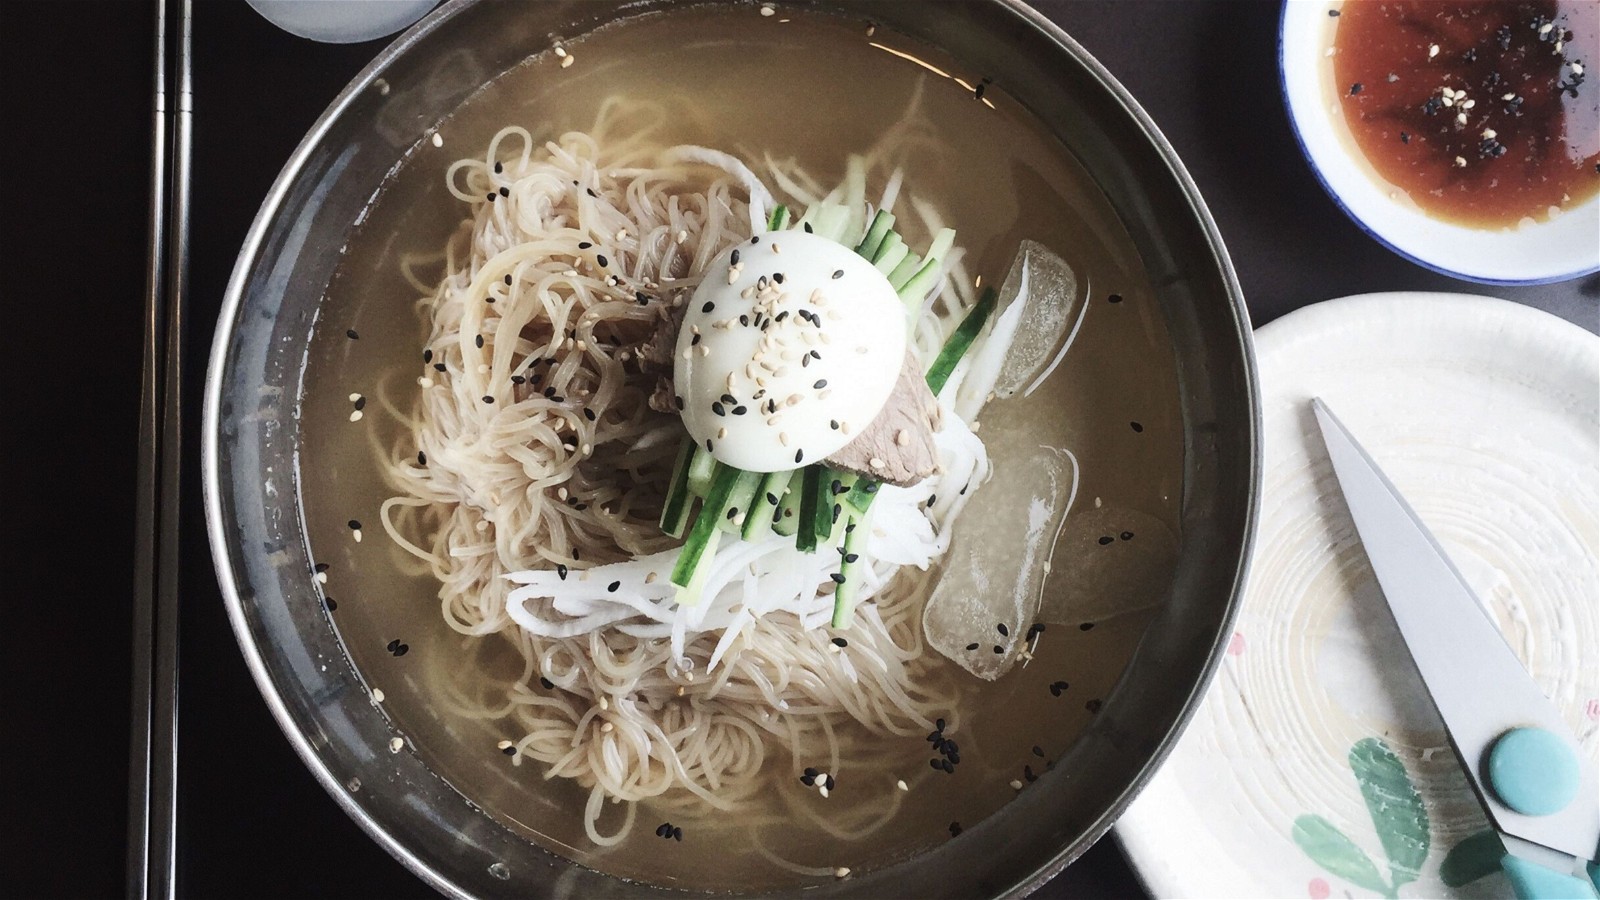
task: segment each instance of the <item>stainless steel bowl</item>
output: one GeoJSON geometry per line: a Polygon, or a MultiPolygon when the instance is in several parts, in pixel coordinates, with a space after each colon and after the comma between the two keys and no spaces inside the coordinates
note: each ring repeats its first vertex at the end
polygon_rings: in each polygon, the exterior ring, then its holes
{"type": "MultiPolygon", "coordinates": [[[[408,753],[388,753],[389,731],[319,608],[299,505],[295,410],[311,328],[350,227],[409,146],[488,80],[517,64],[552,33],[575,35],[624,15],[666,5],[669,0],[575,0],[539,3],[456,0],[403,35],[356,78],[318,120],[280,174],[249,233],[231,278],[212,351],[205,401],[204,466],[209,534],[233,627],[262,694],[301,758],[345,811],[404,864],[443,892],[465,896],[662,896],[681,893],[611,878],[534,846],[488,817],[408,753]]],[[[938,46],[998,79],[1080,159],[1128,228],[1158,295],[1179,377],[1184,433],[1183,541],[1170,596],[1147,629],[1126,672],[1085,734],[1039,783],[961,838],[912,861],[808,890],[805,895],[955,897],[1025,894],[1048,879],[1100,838],[1162,760],[1196,705],[1228,637],[1249,554],[1258,489],[1259,428],[1249,323],[1238,285],[1214,223],[1175,153],[1126,90],[1061,30],[1018,0],[925,3],[819,0],[938,46]]]]}

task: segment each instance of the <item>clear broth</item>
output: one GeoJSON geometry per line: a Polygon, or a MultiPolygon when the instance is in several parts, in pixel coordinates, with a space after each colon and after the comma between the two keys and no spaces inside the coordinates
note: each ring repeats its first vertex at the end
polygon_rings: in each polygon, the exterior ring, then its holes
{"type": "MultiPolygon", "coordinates": [[[[452,680],[520,669],[521,659],[498,637],[471,648],[441,620],[436,582],[383,534],[377,509],[390,492],[379,462],[401,427],[388,409],[410,409],[422,369],[415,292],[401,276],[402,255],[436,253],[468,211],[444,189],[445,169],[460,156],[483,154],[492,134],[507,123],[526,126],[539,138],[590,126],[599,103],[613,93],[648,98],[676,109],[674,141],[796,158],[824,185],[842,178],[846,154],[871,146],[882,125],[899,117],[920,80],[923,107],[945,141],[940,153],[914,156],[905,172],[906,189],[933,201],[957,231],[971,272],[990,285],[1004,278],[1020,240],[1037,240],[1069,260],[1092,293],[1083,331],[1062,366],[1006,420],[1033,422],[1026,434],[979,432],[987,441],[1025,439],[1069,447],[1081,462],[1081,493],[1059,546],[1046,591],[1061,591],[1095,543],[1073,527],[1118,531],[1119,516],[1165,527],[1167,547],[1151,543],[1151,564],[1170,566],[1183,484],[1180,402],[1170,343],[1141,261],[1113,210],[1072,155],[996,84],[979,101],[956,77],[976,86],[984,76],[930,48],[857,22],[810,14],[765,17],[747,6],[736,10],[685,9],[619,23],[565,45],[575,62],[568,66],[547,50],[495,80],[438,127],[442,148],[423,134],[350,237],[343,264],[328,289],[308,358],[300,409],[302,501],[311,548],[326,570],[329,619],[405,746],[498,822],[579,863],[626,878],[691,889],[759,890],[815,880],[770,862],[759,845],[800,866],[862,870],[902,861],[983,820],[1017,794],[1011,783],[1041,772],[1079,736],[1127,664],[1148,617],[1126,614],[1087,628],[1049,627],[1032,662],[991,683],[972,681],[958,733],[963,762],[954,776],[929,769],[930,746],[920,738],[883,740],[876,770],[842,772],[822,811],[899,796],[900,811],[867,838],[841,841],[804,820],[756,829],[734,815],[668,813],[642,805],[630,837],[614,848],[597,848],[583,835],[584,790],[502,755],[496,742],[522,736],[505,724],[453,714],[439,693],[452,680]],[[663,842],[652,830],[665,819],[684,827],[683,842],[663,842]],[[362,419],[350,422],[352,392],[368,398],[362,419]],[[353,540],[351,519],[363,523],[363,541],[353,540]],[[388,649],[396,639],[410,648],[402,657],[388,649]],[[1057,697],[1048,688],[1059,680],[1070,686],[1057,697]]],[[[622,821],[621,807],[608,806],[599,829],[608,834],[622,821]]],[[[790,759],[768,757],[775,777],[790,777],[790,759]]],[[[1027,471],[996,471],[996,479],[1028,478],[1027,471]]],[[[966,517],[990,515],[979,498],[966,517]]]]}

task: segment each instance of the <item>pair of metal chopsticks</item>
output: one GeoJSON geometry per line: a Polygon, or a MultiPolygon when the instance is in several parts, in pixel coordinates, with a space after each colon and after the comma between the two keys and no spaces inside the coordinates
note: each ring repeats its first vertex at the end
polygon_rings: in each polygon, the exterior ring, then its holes
{"type": "Polygon", "coordinates": [[[134,610],[127,893],[131,900],[164,900],[175,896],[178,687],[178,522],[181,480],[181,412],[182,340],[187,283],[192,96],[191,83],[191,0],[156,0],[153,130],[145,299],[136,517],[136,560],[134,610]]]}

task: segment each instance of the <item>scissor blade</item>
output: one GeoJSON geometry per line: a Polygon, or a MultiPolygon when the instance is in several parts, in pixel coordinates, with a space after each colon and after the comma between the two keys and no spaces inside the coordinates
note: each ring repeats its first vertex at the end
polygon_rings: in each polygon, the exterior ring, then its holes
{"type": "Polygon", "coordinates": [[[1600,838],[1600,819],[1595,769],[1577,744],[1556,706],[1543,694],[1489,617],[1480,613],[1472,591],[1433,536],[1370,457],[1319,398],[1312,402],[1338,481],[1375,574],[1402,635],[1482,805],[1499,831],[1584,859],[1594,859],[1600,838]],[[1502,804],[1483,779],[1489,747],[1506,729],[1535,725],[1559,735],[1579,755],[1583,785],[1576,800],[1558,815],[1525,817],[1502,804]]]}

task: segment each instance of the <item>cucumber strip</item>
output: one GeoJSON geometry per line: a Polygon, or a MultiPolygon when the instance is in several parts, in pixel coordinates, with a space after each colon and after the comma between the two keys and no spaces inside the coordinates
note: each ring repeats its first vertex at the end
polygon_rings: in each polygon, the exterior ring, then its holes
{"type": "Polygon", "coordinates": [[[925,259],[942,261],[949,253],[953,246],[955,237],[955,230],[948,228],[942,228],[934,237],[925,254],[925,259]]]}
{"type": "Polygon", "coordinates": [[[781,502],[771,515],[771,526],[774,532],[783,536],[796,536],[799,530],[800,518],[800,506],[802,479],[797,472],[792,471],[787,473],[790,477],[786,485],[786,492],[778,494],[781,502]]]}
{"type": "Polygon", "coordinates": [[[686,585],[679,586],[675,592],[675,602],[681,606],[693,606],[701,602],[705,584],[708,579],[717,548],[720,541],[721,531],[712,529],[686,585]]]}
{"type": "Polygon", "coordinates": [[[860,575],[862,568],[861,549],[864,543],[864,513],[848,508],[845,513],[844,537],[840,550],[842,556],[839,574],[835,579],[837,585],[834,596],[834,607],[831,625],[835,628],[848,628],[852,624],[860,585],[860,575]]]}
{"type": "Polygon", "coordinates": [[[696,444],[689,466],[688,482],[690,491],[694,496],[705,497],[710,487],[717,463],[712,454],[696,444]]]}
{"type": "MultiPolygon", "coordinates": [[[[696,517],[672,571],[671,582],[680,587],[689,587],[700,560],[704,557],[709,546],[714,548],[717,531],[717,520],[744,472],[739,469],[716,463],[715,472],[703,505],[696,517]]],[[[690,597],[687,602],[689,606],[698,601],[698,597],[690,597]]]]}
{"type": "Polygon", "coordinates": [[[881,485],[879,482],[866,478],[859,478],[851,489],[844,497],[845,504],[859,512],[864,513],[869,508],[881,485]]]}
{"type": "Polygon", "coordinates": [[[783,230],[787,227],[790,217],[790,212],[786,206],[779,204],[772,211],[769,217],[768,224],[769,231],[778,231],[783,230]]]}
{"type": "Polygon", "coordinates": [[[789,487],[793,471],[784,471],[771,473],[763,476],[752,500],[742,530],[742,538],[747,541],[759,540],[772,530],[774,513],[781,508],[782,500],[789,487]]]}
{"type": "Polygon", "coordinates": [[[803,552],[813,552],[817,549],[818,531],[817,525],[821,512],[818,506],[818,498],[821,466],[811,465],[803,469],[799,500],[798,528],[796,534],[796,547],[803,552]]]}
{"type": "Polygon", "coordinates": [[[921,314],[923,302],[938,278],[942,261],[936,257],[929,256],[918,271],[899,289],[897,293],[908,309],[913,322],[921,314]]]}
{"type": "Polygon", "coordinates": [[[849,224],[850,210],[842,206],[833,206],[823,211],[814,225],[815,233],[839,243],[844,243],[844,236],[849,224]]]}
{"type": "Polygon", "coordinates": [[[661,531],[675,538],[681,538],[687,523],[694,497],[689,488],[689,476],[690,462],[694,456],[696,445],[690,437],[684,439],[675,462],[670,487],[665,500],[660,521],[661,531]]]}
{"type": "Polygon", "coordinates": [[[898,293],[903,286],[912,278],[921,267],[923,258],[912,252],[908,252],[899,264],[887,275],[892,288],[898,293]]]}
{"type": "Polygon", "coordinates": [[[834,546],[832,539],[835,526],[842,513],[842,503],[833,490],[833,483],[837,480],[831,468],[821,465],[811,467],[817,470],[817,478],[814,486],[816,510],[812,523],[818,545],[834,546]]]}
{"type": "Polygon", "coordinates": [[[757,491],[765,476],[761,473],[745,472],[741,470],[740,477],[726,504],[717,517],[717,526],[719,530],[736,535],[742,534],[743,525],[749,520],[748,512],[755,499],[757,491]]]}
{"type": "Polygon", "coordinates": [[[970,347],[978,334],[984,327],[994,310],[997,298],[994,288],[985,289],[979,300],[948,339],[926,374],[926,382],[936,397],[947,381],[957,364],[970,347]]]}
{"type": "Polygon", "coordinates": [[[875,259],[879,248],[886,237],[891,232],[895,219],[893,214],[880,210],[875,215],[865,236],[854,251],[870,261],[875,259]]]}
{"type": "Polygon", "coordinates": [[[898,235],[891,233],[884,241],[874,265],[880,272],[887,276],[904,260],[909,253],[909,248],[900,240],[898,235]]]}

